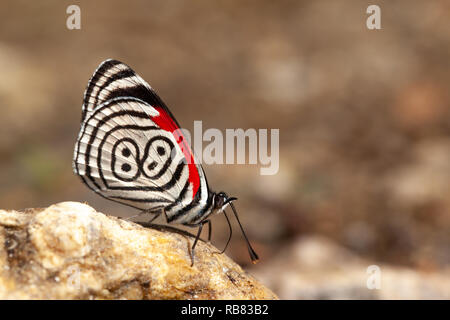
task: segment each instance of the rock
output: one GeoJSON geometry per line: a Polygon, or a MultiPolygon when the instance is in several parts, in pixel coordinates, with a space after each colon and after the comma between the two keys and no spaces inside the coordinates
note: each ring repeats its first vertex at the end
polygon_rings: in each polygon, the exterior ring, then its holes
{"type": "Polygon", "coordinates": [[[379,262],[362,259],[344,248],[337,245],[326,238],[315,236],[305,236],[297,239],[293,244],[286,248],[276,257],[264,265],[254,267],[251,271],[264,283],[272,288],[283,299],[450,299],[450,270],[442,270],[438,272],[424,272],[404,267],[399,267],[379,262]]]}
{"type": "Polygon", "coordinates": [[[210,244],[199,241],[195,251],[195,262],[192,268],[189,251],[194,239],[183,234],[146,228],[131,222],[97,212],[88,205],[75,202],[63,202],[44,209],[29,209],[24,212],[0,210],[0,274],[0,299],[278,299],[273,293],[248,274],[224,254],[215,254],[218,250],[210,244]]]}

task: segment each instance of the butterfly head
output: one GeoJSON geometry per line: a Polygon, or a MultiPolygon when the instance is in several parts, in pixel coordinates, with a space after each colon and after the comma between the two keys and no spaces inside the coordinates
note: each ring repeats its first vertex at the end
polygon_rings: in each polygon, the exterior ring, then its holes
{"type": "Polygon", "coordinates": [[[232,200],[233,201],[238,199],[235,197],[228,197],[228,195],[224,192],[221,192],[214,194],[214,210],[217,212],[222,212],[227,206],[231,204],[232,200]]]}

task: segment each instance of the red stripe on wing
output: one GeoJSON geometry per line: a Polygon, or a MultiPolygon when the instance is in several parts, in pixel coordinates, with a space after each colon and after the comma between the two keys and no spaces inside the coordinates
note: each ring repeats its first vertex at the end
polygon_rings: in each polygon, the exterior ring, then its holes
{"type": "Polygon", "coordinates": [[[199,188],[200,183],[200,179],[199,175],[198,170],[195,163],[193,154],[188,143],[187,142],[180,129],[173,119],[163,108],[159,107],[154,107],[159,113],[159,115],[151,118],[154,123],[164,130],[172,133],[176,140],[183,153],[188,164],[189,172],[189,182],[192,183],[193,189],[193,198],[194,198],[199,188]]]}

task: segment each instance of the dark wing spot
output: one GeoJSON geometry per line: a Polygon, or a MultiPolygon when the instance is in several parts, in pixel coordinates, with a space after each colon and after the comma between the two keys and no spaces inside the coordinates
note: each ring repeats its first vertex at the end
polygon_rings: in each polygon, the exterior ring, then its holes
{"type": "Polygon", "coordinates": [[[121,167],[124,172],[129,172],[131,170],[131,166],[129,164],[125,163],[121,165],[121,167]]]}
{"type": "Polygon", "coordinates": [[[150,163],[147,167],[150,171],[154,169],[157,165],[157,163],[155,162],[151,162],[153,163],[150,163]]]}
{"type": "Polygon", "coordinates": [[[158,146],[157,149],[158,154],[161,156],[165,154],[165,150],[164,147],[160,146],[158,146]]]}
{"type": "Polygon", "coordinates": [[[131,154],[131,152],[129,148],[125,147],[126,148],[122,149],[122,155],[125,157],[129,157],[131,154]]]}

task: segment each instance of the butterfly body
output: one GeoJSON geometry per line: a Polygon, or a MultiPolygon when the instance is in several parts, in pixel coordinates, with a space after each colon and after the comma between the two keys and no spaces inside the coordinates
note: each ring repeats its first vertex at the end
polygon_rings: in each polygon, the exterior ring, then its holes
{"type": "Polygon", "coordinates": [[[213,213],[221,212],[236,198],[230,198],[224,193],[215,193],[210,190],[204,173],[182,132],[178,123],[167,107],[152,88],[128,66],[116,60],[105,60],[95,71],[88,84],[84,97],[80,132],[74,150],[73,167],[74,171],[88,187],[103,197],[141,210],[157,216],[164,212],[167,222],[199,227],[199,235],[202,227],[213,213]]]}

